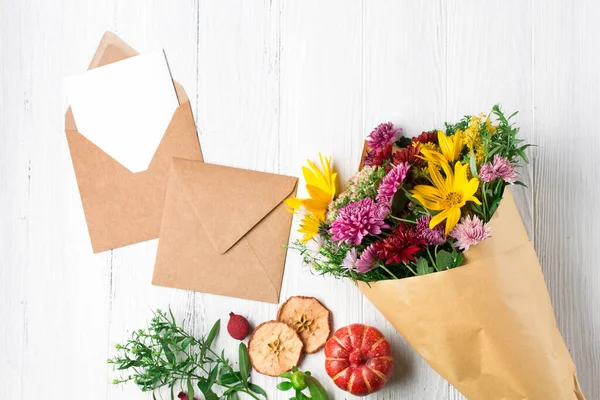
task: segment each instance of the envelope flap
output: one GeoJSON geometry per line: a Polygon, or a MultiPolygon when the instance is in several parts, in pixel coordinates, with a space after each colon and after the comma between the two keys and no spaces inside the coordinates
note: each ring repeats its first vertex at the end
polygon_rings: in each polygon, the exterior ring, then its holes
{"type": "Polygon", "coordinates": [[[222,166],[180,159],[173,159],[173,169],[182,187],[186,192],[215,250],[222,254],[226,252],[267,215],[293,192],[299,179],[293,177],[222,166]]]}

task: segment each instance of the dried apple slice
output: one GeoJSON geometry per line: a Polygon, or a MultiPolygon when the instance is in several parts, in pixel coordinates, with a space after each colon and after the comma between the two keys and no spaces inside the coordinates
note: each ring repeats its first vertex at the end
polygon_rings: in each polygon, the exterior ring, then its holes
{"type": "Polygon", "coordinates": [[[331,333],[331,315],[330,311],[314,297],[296,296],[292,296],[279,308],[277,320],[285,323],[297,331],[304,345],[304,351],[307,353],[314,353],[324,346],[331,333]]]}
{"type": "Polygon", "coordinates": [[[277,376],[284,372],[289,371],[292,367],[297,365],[302,354],[303,344],[298,334],[294,330],[284,323],[276,321],[269,321],[261,324],[256,328],[251,337],[248,344],[248,351],[250,360],[253,367],[259,373],[271,376],[277,376]]]}

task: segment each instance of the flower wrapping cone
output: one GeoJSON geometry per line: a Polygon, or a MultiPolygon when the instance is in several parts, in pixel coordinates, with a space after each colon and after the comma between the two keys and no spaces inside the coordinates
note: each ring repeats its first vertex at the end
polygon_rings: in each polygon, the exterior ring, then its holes
{"type": "Polygon", "coordinates": [[[411,278],[375,282],[370,284],[360,283],[360,289],[426,362],[470,400],[522,399],[533,400],[552,400],[585,399],[580,389],[575,372],[575,367],[557,327],[550,299],[535,251],[527,235],[510,191],[506,190],[500,206],[490,222],[493,237],[465,251],[465,265],[446,271],[411,278]]]}

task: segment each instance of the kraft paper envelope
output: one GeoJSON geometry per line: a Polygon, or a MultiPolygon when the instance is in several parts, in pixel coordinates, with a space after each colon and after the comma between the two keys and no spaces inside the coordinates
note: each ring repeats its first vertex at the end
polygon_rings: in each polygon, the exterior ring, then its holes
{"type": "MultiPolygon", "coordinates": [[[[202,155],[191,110],[190,103],[183,88],[178,83],[174,82],[179,104],[147,170],[134,174],[78,132],[70,107],[65,116],[65,130],[80,194],[94,253],[151,239],[158,237],[170,164],[173,157],[178,157],[202,161],[202,155]]],[[[103,37],[90,64],[89,69],[105,65],[138,55],[136,51],[112,33],[107,32],[103,37]]]]}
{"type": "Polygon", "coordinates": [[[295,195],[298,178],[228,167],[174,158],[168,182],[164,213],[160,231],[158,251],[152,284],[278,304],[287,249],[283,246],[288,243],[293,215],[287,211],[283,201],[289,197],[295,195]]]}

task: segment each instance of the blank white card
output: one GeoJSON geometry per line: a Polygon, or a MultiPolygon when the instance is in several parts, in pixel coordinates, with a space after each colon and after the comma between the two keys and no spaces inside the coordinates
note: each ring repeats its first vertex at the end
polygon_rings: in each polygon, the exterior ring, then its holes
{"type": "Polygon", "coordinates": [[[165,56],[162,50],[133,57],[87,71],[81,74],[65,78],[65,88],[69,103],[79,132],[120,163],[133,172],[139,172],[147,169],[179,104],[165,56]]]}

